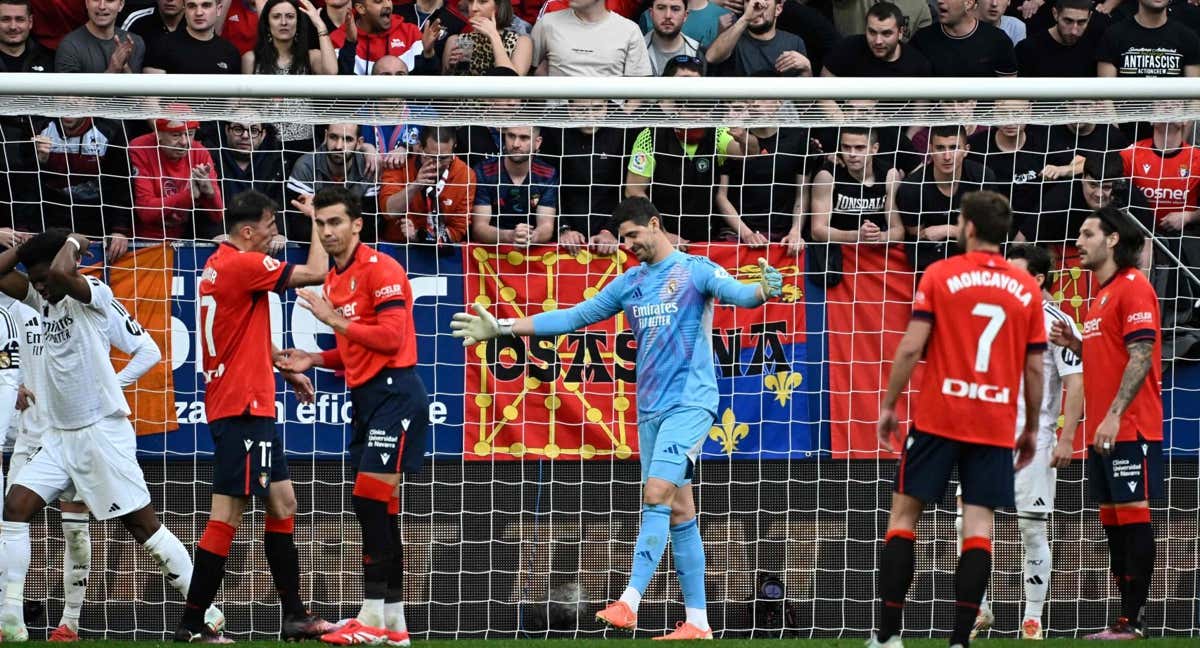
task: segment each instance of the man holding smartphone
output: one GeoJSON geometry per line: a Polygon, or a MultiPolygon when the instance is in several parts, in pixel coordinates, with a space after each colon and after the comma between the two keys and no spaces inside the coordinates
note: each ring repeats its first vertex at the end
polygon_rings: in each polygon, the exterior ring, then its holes
{"type": "Polygon", "coordinates": [[[442,245],[461,242],[466,236],[471,207],[475,200],[476,178],[474,171],[454,153],[457,138],[454,128],[426,127],[420,133],[417,147],[402,166],[383,169],[379,197],[380,211],[383,217],[381,240],[395,242],[424,242],[442,245]]]}

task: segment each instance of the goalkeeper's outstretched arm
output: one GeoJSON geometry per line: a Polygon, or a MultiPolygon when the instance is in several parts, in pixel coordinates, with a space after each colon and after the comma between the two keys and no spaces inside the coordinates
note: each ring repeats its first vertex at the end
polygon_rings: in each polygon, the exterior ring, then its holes
{"type": "Polygon", "coordinates": [[[510,319],[497,319],[482,306],[478,304],[473,305],[474,314],[456,312],[451,323],[452,335],[463,340],[464,347],[505,335],[527,336],[531,335],[546,336],[561,335],[608,318],[619,312],[622,308],[625,280],[625,275],[621,275],[594,297],[568,309],[545,312],[529,317],[510,319]]]}

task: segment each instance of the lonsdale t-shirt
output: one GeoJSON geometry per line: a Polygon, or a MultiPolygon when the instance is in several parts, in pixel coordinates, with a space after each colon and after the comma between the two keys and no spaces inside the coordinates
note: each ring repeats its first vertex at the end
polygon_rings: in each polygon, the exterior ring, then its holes
{"type": "Polygon", "coordinates": [[[1099,61],[1112,64],[1116,68],[1118,77],[1183,77],[1185,66],[1200,64],[1200,37],[1179,22],[1169,19],[1163,26],[1153,29],[1142,26],[1134,16],[1110,27],[1101,40],[1097,55],[1099,61]]]}

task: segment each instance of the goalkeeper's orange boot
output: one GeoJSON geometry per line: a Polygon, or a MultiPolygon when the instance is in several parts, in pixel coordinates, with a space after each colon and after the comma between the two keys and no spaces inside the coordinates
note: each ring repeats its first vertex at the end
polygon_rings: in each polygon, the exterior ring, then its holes
{"type": "Polygon", "coordinates": [[[76,642],[80,640],[79,634],[64,623],[53,630],[49,636],[48,641],[53,642],[76,642]]]}
{"type": "Polygon", "coordinates": [[[676,623],[676,629],[672,632],[666,635],[652,638],[655,640],[710,640],[714,639],[712,630],[702,630],[693,624],[683,621],[676,623]]]}
{"type": "Polygon", "coordinates": [[[611,627],[627,630],[632,630],[636,628],[637,622],[637,614],[631,609],[627,603],[618,600],[595,614],[596,620],[611,627]]]}
{"type": "Polygon", "coordinates": [[[322,642],[338,645],[379,645],[386,642],[388,633],[386,629],[366,625],[355,619],[351,619],[341,627],[320,637],[322,642]]]}

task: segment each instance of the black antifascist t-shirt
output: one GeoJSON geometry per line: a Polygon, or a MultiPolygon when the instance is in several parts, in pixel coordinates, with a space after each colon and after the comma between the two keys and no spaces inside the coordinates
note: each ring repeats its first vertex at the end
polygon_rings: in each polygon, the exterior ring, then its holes
{"type": "MultiPolygon", "coordinates": [[[[928,165],[917,169],[902,181],[897,193],[897,207],[905,227],[927,227],[945,225],[957,225],[958,212],[962,197],[968,192],[991,189],[994,178],[991,171],[977,162],[967,159],[963,163],[960,179],[951,196],[943,194],[934,178],[932,166],[928,165]]],[[[930,241],[922,240],[917,242],[911,242],[905,247],[913,267],[922,271],[933,262],[961,252],[954,240],[930,241]]]]}
{"type": "Polygon", "coordinates": [[[1072,46],[1063,45],[1054,39],[1048,30],[1039,30],[1030,34],[1015,47],[1020,77],[1096,77],[1096,50],[1105,31],[1107,18],[1099,12],[1093,12],[1087,28],[1078,42],[1072,46]]]}
{"type": "Polygon", "coordinates": [[[976,28],[964,37],[953,37],[947,34],[938,22],[920,29],[910,41],[929,61],[932,66],[934,76],[951,77],[985,77],[1017,74],[1017,64],[1012,42],[1002,30],[987,23],[977,22],[976,28]]]}
{"type": "Polygon", "coordinates": [[[1200,37],[1179,22],[1170,19],[1161,27],[1150,29],[1142,26],[1134,16],[1110,27],[1102,39],[1097,54],[1097,61],[1113,64],[1119,77],[1170,77],[1183,76],[1185,66],[1200,64],[1200,37]]]}
{"type": "Polygon", "coordinates": [[[923,77],[932,75],[932,68],[928,60],[916,49],[907,45],[900,45],[900,56],[893,62],[884,61],[873,55],[864,35],[860,34],[848,37],[840,41],[825,59],[825,68],[838,77],[923,77]]]}
{"type": "Polygon", "coordinates": [[[160,69],[170,74],[241,74],[240,59],[236,46],[222,38],[215,36],[206,41],[198,40],[191,35],[185,27],[171,33],[162,35],[148,49],[143,66],[160,69]]]}
{"type": "Polygon", "coordinates": [[[1036,219],[1042,204],[1042,195],[1046,188],[1041,181],[1041,171],[1046,165],[1046,135],[1043,129],[1031,126],[1026,128],[1026,139],[1021,149],[1016,151],[1002,151],[996,142],[997,128],[978,133],[969,139],[970,150],[969,159],[983,164],[994,175],[995,184],[993,188],[1009,199],[1013,214],[1013,233],[1028,219],[1036,219]]]}

